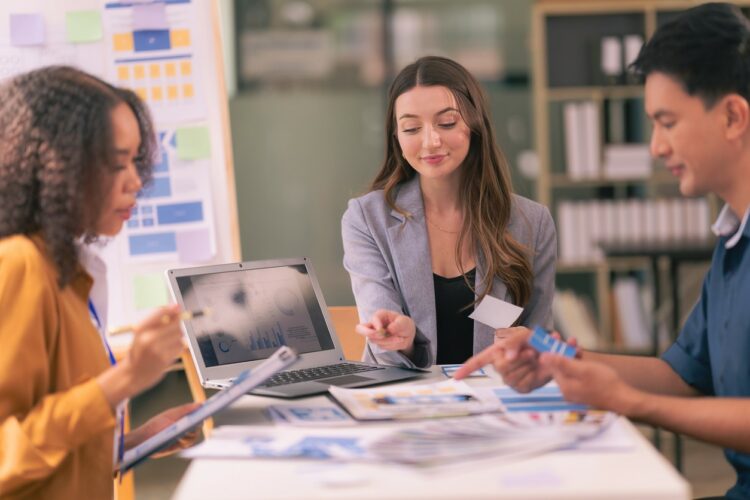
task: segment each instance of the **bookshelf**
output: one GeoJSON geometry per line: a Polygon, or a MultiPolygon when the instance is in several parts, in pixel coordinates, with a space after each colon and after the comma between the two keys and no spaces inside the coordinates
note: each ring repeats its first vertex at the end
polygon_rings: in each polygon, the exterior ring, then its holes
{"type": "MultiPolygon", "coordinates": [[[[599,245],[625,245],[645,248],[710,244],[712,237],[708,226],[720,207],[716,199],[688,200],[681,198],[676,180],[649,157],[650,124],[643,110],[643,86],[636,76],[625,71],[644,41],[649,39],[657,27],[678,15],[680,11],[703,2],[690,0],[537,0],[533,6],[531,22],[532,92],[535,144],[540,166],[536,187],[536,198],[550,208],[558,225],[559,256],[557,286],[574,289],[589,300],[594,309],[595,321],[607,349],[623,348],[613,341],[615,301],[612,291],[617,276],[640,273],[641,280],[652,286],[659,278],[658,274],[670,266],[668,253],[664,253],[666,261],[657,266],[647,258],[614,258],[605,254],[599,245]]],[[[750,10],[750,1],[735,1],[747,15],[750,10]]]]}

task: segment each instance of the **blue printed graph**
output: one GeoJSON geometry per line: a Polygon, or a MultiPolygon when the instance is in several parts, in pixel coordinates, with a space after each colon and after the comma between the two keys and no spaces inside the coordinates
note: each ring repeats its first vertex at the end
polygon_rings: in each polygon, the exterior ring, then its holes
{"type": "Polygon", "coordinates": [[[278,322],[269,330],[262,330],[257,327],[255,333],[250,334],[249,346],[248,346],[251,351],[275,348],[287,345],[281,326],[278,322]]]}

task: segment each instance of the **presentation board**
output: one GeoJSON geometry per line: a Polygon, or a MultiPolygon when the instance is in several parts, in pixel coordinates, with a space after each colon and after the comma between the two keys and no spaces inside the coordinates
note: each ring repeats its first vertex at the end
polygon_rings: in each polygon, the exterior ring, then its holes
{"type": "Polygon", "coordinates": [[[100,250],[108,266],[109,305],[106,323],[113,325],[135,322],[155,307],[170,302],[163,270],[170,268],[240,260],[239,235],[226,94],[223,76],[217,0],[110,1],[96,0],[1,0],[0,5],[0,80],[46,65],[61,64],[76,66],[116,85],[132,89],[147,102],[155,122],[160,150],[153,183],[139,194],[136,208],[120,234],[100,250]]]}

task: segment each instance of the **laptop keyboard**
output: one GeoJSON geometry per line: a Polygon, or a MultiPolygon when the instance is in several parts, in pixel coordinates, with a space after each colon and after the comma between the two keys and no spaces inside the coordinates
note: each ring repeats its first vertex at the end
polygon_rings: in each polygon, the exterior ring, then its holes
{"type": "Polygon", "coordinates": [[[308,368],[307,369],[293,370],[281,372],[268,379],[261,387],[271,387],[276,386],[329,378],[352,374],[385,369],[384,367],[372,366],[349,363],[339,363],[339,364],[308,368]]]}

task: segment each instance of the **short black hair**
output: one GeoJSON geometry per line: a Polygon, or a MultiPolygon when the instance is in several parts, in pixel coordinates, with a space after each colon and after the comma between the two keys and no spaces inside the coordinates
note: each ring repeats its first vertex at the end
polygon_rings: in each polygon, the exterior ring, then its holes
{"type": "Polygon", "coordinates": [[[707,3],[689,9],[658,28],[651,39],[644,45],[631,67],[635,72],[645,77],[654,72],[661,72],[674,78],[682,84],[689,95],[700,97],[709,108],[720,98],[731,93],[738,93],[750,102],[750,27],[750,23],[737,6],[727,3],[707,3]]]}

